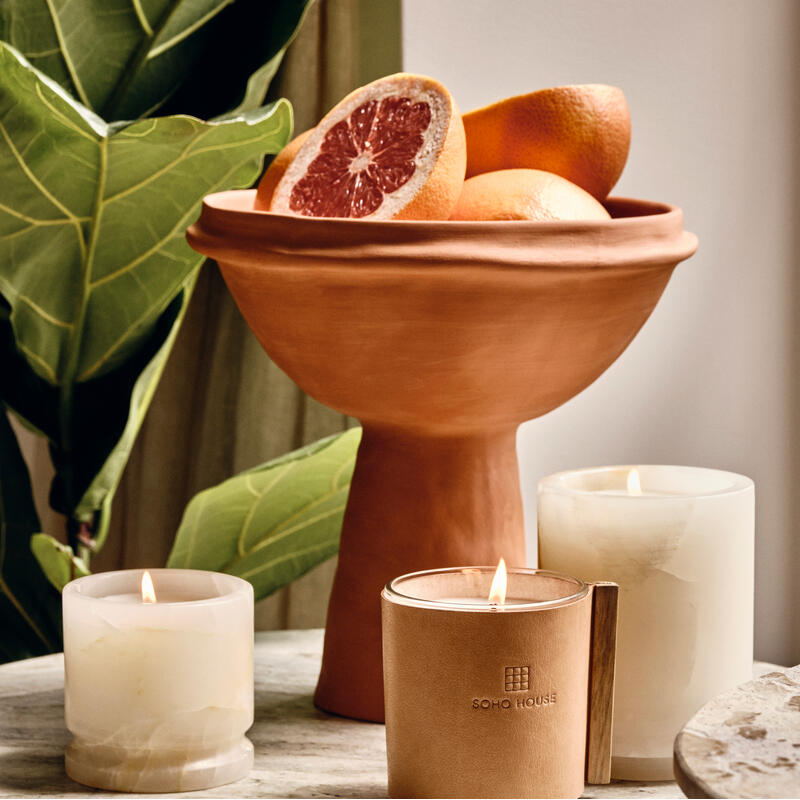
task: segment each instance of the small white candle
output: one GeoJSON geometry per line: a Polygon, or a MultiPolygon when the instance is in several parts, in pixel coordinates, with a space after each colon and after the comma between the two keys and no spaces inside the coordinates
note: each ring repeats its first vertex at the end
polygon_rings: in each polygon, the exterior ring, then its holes
{"type": "Polygon", "coordinates": [[[72,778],[87,785],[120,791],[170,792],[195,790],[221,785],[245,776],[252,765],[253,747],[244,734],[253,722],[253,594],[251,584],[232,576],[193,570],[151,570],[156,597],[143,598],[141,569],[90,575],[67,584],[63,594],[66,723],[74,738],[66,753],[66,770],[72,778]]]}
{"type": "Polygon", "coordinates": [[[607,579],[620,585],[612,776],[621,779],[656,780],[672,778],[672,742],[682,726],[708,699],[751,678],[753,647],[753,602],[754,488],[751,479],[732,473],[700,468],[665,466],[591,468],[554,475],[540,481],[538,500],[539,538],[539,567],[573,574],[586,581],[607,579]]]}

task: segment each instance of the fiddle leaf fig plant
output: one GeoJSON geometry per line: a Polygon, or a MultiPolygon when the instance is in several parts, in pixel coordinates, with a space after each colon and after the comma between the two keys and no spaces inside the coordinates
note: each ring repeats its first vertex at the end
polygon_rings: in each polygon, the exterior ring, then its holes
{"type": "Polygon", "coordinates": [[[106,0],[0,0],[0,141],[0,401],[2,528],[0,547],[0,598],[14,613],[0,615],[0,660],[38,654],[60,645],[58,589],[67,580],[86,571],[108,532],[111,501],[182,321],[202,259],[184,241],[185,228],[197,216],[202,197],[211,192],[252,185],[261,170],[264,155],[277,153],[292,135],[292,110],[286,99],[263,105],[271,80],[311,0],[106,0]],[[49,504],[66,517],[67,545],[40,529],[19,449],[4,411],[8,408],[26,427],[47,438],[55,472],[49,504]],[[45,636],[31,636],[28,617],[45,636]]]}
{"type": "Polygon", "coordinates": [[[117,483],[127,452],[163,365],[193,277],[203,259],[185,243],[184,233],[206,192],[250,184],[257,175],[264,151],[278,151],[291,135],[291,107],[284,100],[229,120],[208,123],[189,117],[166,117],[110,126],[34,70],[9,46],[0,42],[0,69],[4,90],[0,102],[0,165],[13,206],[0,204],[0,290],[9,308],[6,321],[12,333],[3,338],[22,357],[14,363],[21,376],[4,391],[6,404],[49,439],[56,473],[50,500],[55,509],[88,525],[117,483]]]}
{"type": "Polygon", "coordinates": [[[331,436],[231,478],[196,495],[187,506],[168,560],[168,567],[193,568],[225,572],[241,577],[252,583],[257,601],[296,579],[337,552],[343,517],[361,433],[361,428],[353,428],[342,434],[331,436]]]}

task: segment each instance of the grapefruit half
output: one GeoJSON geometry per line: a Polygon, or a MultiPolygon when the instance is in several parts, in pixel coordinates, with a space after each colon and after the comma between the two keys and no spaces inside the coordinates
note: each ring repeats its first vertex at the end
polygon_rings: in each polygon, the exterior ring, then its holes
{"type": "Polygon", "coordinates": [[[326,115],[302,145],[275,189],[270,208],[271,212],[316,217],[343,217],[372,220],[405,219],[447,219],[456,205],[463,184],[466,166],[466,145],[463,124],[452,97],[442,84],[425,76],[400,73],[380,79],[352,92],[326,115]]]}

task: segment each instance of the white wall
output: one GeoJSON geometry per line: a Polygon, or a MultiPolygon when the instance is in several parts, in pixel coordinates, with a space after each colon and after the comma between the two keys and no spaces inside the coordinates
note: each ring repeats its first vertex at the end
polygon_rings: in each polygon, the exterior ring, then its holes
{"type": "Polygon", "coordinates": [[[701,248],[692,259],[679,266],[658,308],[625,354],[598,382],[560,409],[522,427],[519,438],[530,552],[535,555],[535,488],[538,477],[560,469],[610,463],[679,463],[731,469],[752,476],[757,486],[756,653],[759,658],[785,663],[800,661],[800,505],[800,458],[792,454],[800,440],[798,394],[792,370],[800,320],[795,324],[798,288],[794,274],[800,237],[797,232],[800,149],[799,129],[800,61],[794,53],[800,43],[800,3],[791,0],[403,0],[404,70],[429,74],[447,84],[463,111],[507,96],[559,84],[602,82],[623,87],[632,112],[633,140],[627,168],[614,193],[674,202],[684,209],[687,228],[698,234],[701,248]]]}

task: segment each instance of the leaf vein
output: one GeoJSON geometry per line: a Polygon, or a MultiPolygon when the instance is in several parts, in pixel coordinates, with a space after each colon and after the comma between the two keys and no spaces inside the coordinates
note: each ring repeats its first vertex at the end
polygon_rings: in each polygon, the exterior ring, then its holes
{"type": "Polygon", "coordinates": [[[41,317],[47,321],[57,326],[70,331],[73,327],[72,323],[66,322],[52,315],[24,294],[18,293],[17,297],[36,312],[41,317]]]}
{"type": "Polygon", "coordinates": [[[47,375],[49,381],[53,384],[57,384],[57,377],[54,371],[50,365],[36,353],[31,350],[21,342],[17,342],[17,346],[28,358],[37,363],[40,367],[47,375]]]}
{"type": "Polygon", "coordinates": [[[89,140],[94,144],[97,144],[97,139],[81,128],[71,120],[46,99],[38,82],[36,85],[36,93],[42,102],[51,112],[56,119],[76,133],[89,140]]]}
{"type": "Polygon", "coordinates": [[[147,37],[152,37],[154,32],[148,20],[139,0],[131,0],[138,20],[147,37]]]}
{"type": "Polygon", "coordinates": [[[85,106],[91,108],[91,105],[78,75],[67,48],[65,38],[56,12],[53,6],[53,0],[46,0],[48,9],[59,44],[60,50],[63,58],[71,77],[79,98],[85,106]]]}
{"type": "Polygon", "coordinates": [[[0,132],[5,140],[16,160],[25,174],[28,178],[44,196],[74,223],[77,224],[79,218],[48,191],[35,175],[20,154],[9,135],[5,126],[0,121],[0,132]]]}
{"type": "Polygon", "coordinates": [[[345,506],[338,507],[317,516],[306,519],[288,528],[283,527],[288,523],[296,519],[308,511],[331,499],[341,492],[349,490],[349,484],[324,495],[308,504],[294,514],[279,523],[271,529],[251,548],[244,553],[239,547],[240,556],[232,560],[224,567],[223,571],[227,571],[245,558],[260,550],[272,545],[292,534],[326,518],[334,514],[345,506]]]}
{"type": "Polygon", "coordinates": [[[324,550],[330,547],[330,543],[325,543],[315,545],[280,556],[239,575],[242,578],[246,580],[253,576],[282,562],[315,552],[324,550]]]}
{"type": "Polygon", "coordinates": [[[246,553],[244,543],[245,539],[256,510],[263,499],[270,491],[290,473],[291,473],[298,462],[293,462],[284,469],[279,471],[277,475],[267,483],[259,493],[256,501],[251,506],[243,522],[237,541],[237,551],[242,558],[246,553]]]}
{"type": "MultiPolygon", "coordinates": [[[[73,224],[73,220],[68,218],[61,218],[50,220],[44,220],[31,217],[13,209],[0,203],[0,210],[10,215],[27,222],[32,226],[45,226],[56,225],[73,224]]],[[[81,222],[89,221],[90,217],[74,217],[75,220],[81,222]]],[[[3,235],[0,239],[5,238],[3,235]]]]}
{"type": "Polygon", "coordinates": [[[189,36],[215,16],[234,0],[224,0],[220,4],[170,39],[153,48],[151,48],[147,55],[148,60],[154,59],[189,36]]]}
{"type": "Polygon", "coordinates": [[[110,203],[141,189],[151,183],[162,175],[172,170],[176,166],[181,163],[186,155],[197,142],[209,134],[213,129],[209,128],[190,141],[183,150],[174,160],[169,162],[163,167],[149,174],[146,179],[142,181],[105,198],[105,203],[110,203]]]}
{"type": "MultiPolygon", "coordinates": [[[[57,47],[45,50],[32,52],[29,51],[22,54],[28,59],[42,58],[47,56],[60,54],[61,50],[57,47]]],[[[10,40],[13,40],[13,37],[9,37],[10,40]]]]}

